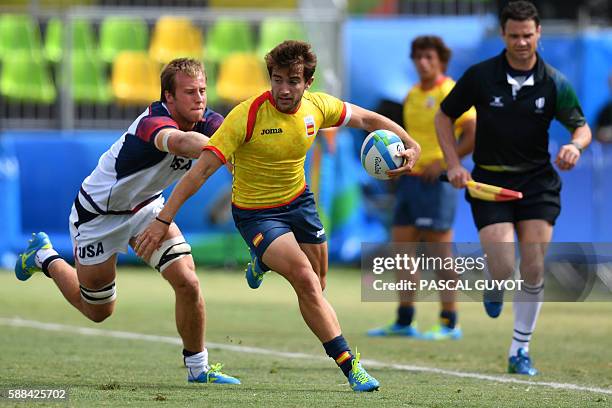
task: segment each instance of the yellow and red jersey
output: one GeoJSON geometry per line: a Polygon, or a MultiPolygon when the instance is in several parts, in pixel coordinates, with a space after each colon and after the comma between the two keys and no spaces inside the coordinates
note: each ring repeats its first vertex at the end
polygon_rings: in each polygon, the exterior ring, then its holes
{"type": "Polygon", "coordinates": [[[297,109],[291,113],[283,113],[276,108],[270,90],[260,95],[249,99],[237,106],[229,113],[221,126],[215,133],[205,148],[211,150],[224,162],[232,158],[233,174],[232,203],[239,208],[248,209],[270,208],[287,204],[300,195],[306,187],[304,168],[306,154],[312,144],[319,129],[345,125],[350,119],[350,109],[348,104],[328,94],[305,92],[297,109]]]}
{"type": "MultiPolygon", "coordinates": [[[[427,166],[437,160],[443,160],[443,154],[438,143],[434,122],[435,115],[442,101],[450,92],[454,86],[455,82],[450,77],[442,77],[431,90],[423,90],[419,84],[415,85],[408,93],[405,99],[403,107],[403,117],[407,132],[421,145],[421,155],[412,172],[418,174],[427,166]]],[[[476,118],[476,110],[472,107],[456,120],[455,125],[455,136],[459,137],[462,125],[464,121],[476,118]]]]}

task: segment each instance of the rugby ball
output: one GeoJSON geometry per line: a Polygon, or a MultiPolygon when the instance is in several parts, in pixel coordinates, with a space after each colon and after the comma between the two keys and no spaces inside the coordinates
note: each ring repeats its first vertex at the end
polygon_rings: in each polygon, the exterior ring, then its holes
{"type": "Polygon", "coordinates": [[[375,178],[382,180],[388,180],[390,177],[385,173],[389,170],[393,170],[402,166],[404,158],[396,154],[405,150],[402,140],[393,132],[386,130],[375,130],[368,135],[362,144],[361,153],[361,161],[362,165],[368,174],[375,178]]]}

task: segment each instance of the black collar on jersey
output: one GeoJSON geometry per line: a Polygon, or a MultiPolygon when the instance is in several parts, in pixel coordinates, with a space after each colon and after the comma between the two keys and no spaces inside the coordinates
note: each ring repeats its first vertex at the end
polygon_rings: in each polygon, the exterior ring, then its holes
{"type": "MultiPolygon", "coordinates": [[[[505,55],[506,53],[506,48],[496,57],[496,72],[497,82],[503,83],[507,83],[507,60],[505,55]]],[[[534,67],[534,81],[539,82],[543,80],[545,76],[545,64],[539,53],[536,52],[537,61],[534,67]]]]}

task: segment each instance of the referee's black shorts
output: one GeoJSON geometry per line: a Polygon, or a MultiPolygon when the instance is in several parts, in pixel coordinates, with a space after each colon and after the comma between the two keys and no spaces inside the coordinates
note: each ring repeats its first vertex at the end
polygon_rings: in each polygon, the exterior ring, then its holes
{"type": "Polygon", "coordinates": [[[470,197],[466,189],[466,199],[470,204],[474,221],[478,230],[488,225],[505,222],[516,223],[520,221],[533,219],[546,220],[553,226],[561,211],[560,198],[560,193],[562,185],[561,179],[550,163],[542,167],[526,173],[497,172],[486,170],[476,166],[472,173],[472,177],[475,181],[498,186],[522,192],[524,197],[519,200],[503,202],[489,202],[470,197]]]}

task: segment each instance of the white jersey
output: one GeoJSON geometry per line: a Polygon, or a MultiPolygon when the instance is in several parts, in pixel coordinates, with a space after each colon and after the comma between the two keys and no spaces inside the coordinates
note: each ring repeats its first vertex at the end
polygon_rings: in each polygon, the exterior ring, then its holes
{"type": "MultiPolygon", "coordinates": [[[[81,185],[78,200],[85,210],[94,214],[105,215],[134,213],[161,195],[162,191],[180,178],[191,167],[192,159],[161,151],[155,147],[154,140],[159,131],[164,128],[178,128],[178,124],[173,120],[165,104],[158,101],[154,103],[137,118],[122,136],[100,158],[97,166],[81,185]]],[[[223,121],[223,116],[207,108],[203,120],[197,123],[193,130],[211,137],[223,121]]]]}

